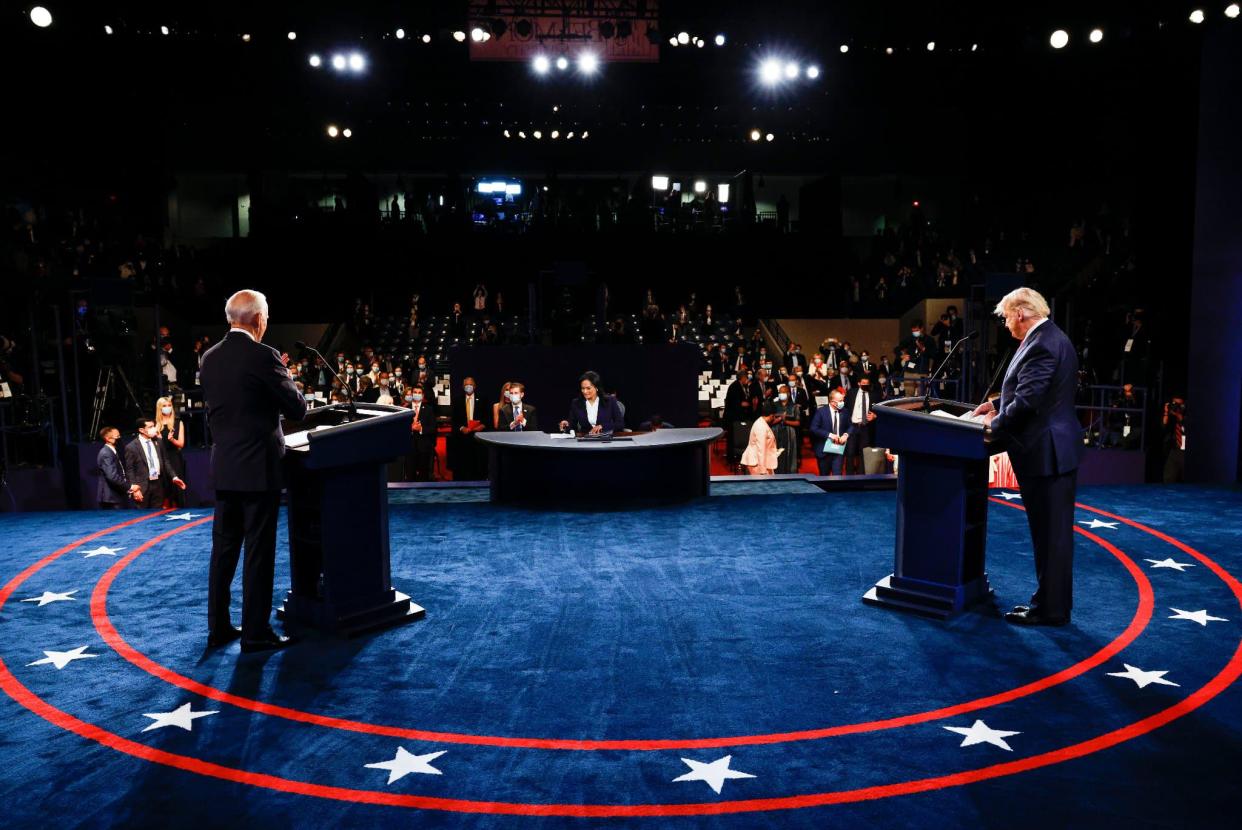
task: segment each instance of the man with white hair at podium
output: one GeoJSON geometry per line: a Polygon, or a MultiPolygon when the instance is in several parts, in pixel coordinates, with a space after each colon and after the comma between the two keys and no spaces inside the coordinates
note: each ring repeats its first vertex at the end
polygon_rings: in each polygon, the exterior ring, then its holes
{"type": "Polygon", "coordinates": [[[984,416],[988,439],[1005,447],[1016,475],[1032,538],[1038,586],[1028,605],[1018,605],[1004,617],[1018,625],[1064,625],[1070,621],[1072,594],[1073,534],[1077,471],[1083,451],[1082,432],[1075,409],[1078,363],[1075,348],[1065,333],[1049,319],[1049,305],[1039,293],[1023,286],[1004,296],[994,309],[1019,344],[1004,378],[999,400],[982,403],[973,413],[984,416]]]}
{"type": "Polygon", "coordinates": [[[220,646],[240,637],[243,653],[281,648],[289,641],[270,628],[277,524],[282,483],[281,466],[285,445],[279,416],[298,421],[306,417],[307,403],[295,384],[280,352],[261,343],[268,324],[268,305],[263,293],[243,289],[229,298],[224,309],[231,329],[221,341],[204,354],[200,375],[213,445],[211,461],[216,500],[212,537],[208,602],[209,646],[220,646]],[[230,622],[230,589],[244,542],[242,629],[235,629],[230,622]]]}

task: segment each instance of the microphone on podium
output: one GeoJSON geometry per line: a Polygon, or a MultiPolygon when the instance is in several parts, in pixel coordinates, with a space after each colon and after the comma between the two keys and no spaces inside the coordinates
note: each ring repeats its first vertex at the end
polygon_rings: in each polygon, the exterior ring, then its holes
{"type": "Polygon", "coordinates": [[[297,349],[311,352],[320,360],[322,361],[327,369],[340,384],[348,399],[349,411],[350,420],[356,419],[357,415],[354,399],[353,391],[340,377],[327,359],[316,349],[308,345],[303,340],[297,340],[294,345],[297,349]]]}
{"type": "Polygon", "coordinates": [[[979,336],[978,329],[967,334],[953,345],[949,353],[944,360],[932,375],[926,381],[926,387],[923,405],[923,411],[927,412],[931,410],[930,402],[932,387],[932,383],[948,365],[951,359],[958,349],[962,344],[979,336]]]}

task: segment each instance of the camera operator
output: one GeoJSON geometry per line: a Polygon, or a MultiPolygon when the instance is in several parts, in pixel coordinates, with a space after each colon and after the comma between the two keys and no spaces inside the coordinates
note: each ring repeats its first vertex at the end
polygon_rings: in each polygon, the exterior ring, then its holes
{"type": "Polygon", "coordinates": [[[1180,483],[1184,481],[1185,419],[1185,402],[1182,396],[1174,395],[1169,402],[1164,404],[1162,419],[1165,435],[1166,458],[1163,473],[1163,483],[1180,483]]]}
{"type": "Polygon", "coordinates": [[[17,361],[14,352],[16,346],[15,342],[6,336],[0,335],[0,383],[8,383],[11,394],[19,394],[24,383],[24,376],[13,368],[13,363],[17,361]]]}

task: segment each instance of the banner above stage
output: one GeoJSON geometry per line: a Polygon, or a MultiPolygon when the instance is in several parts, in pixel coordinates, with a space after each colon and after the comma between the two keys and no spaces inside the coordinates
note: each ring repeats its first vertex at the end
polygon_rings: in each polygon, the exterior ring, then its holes
{"type": "Polygon", "coordinates": [[[589,47],[601,62],[659,62],[658,0],[539,0],[504,2],[492,0],[469,0],[468,26],[471,30],[478,28],[487,33],[486,40],[470,40],[470,59],[477,61],[528,61],[539,55],[572,57],[589,47]]]}

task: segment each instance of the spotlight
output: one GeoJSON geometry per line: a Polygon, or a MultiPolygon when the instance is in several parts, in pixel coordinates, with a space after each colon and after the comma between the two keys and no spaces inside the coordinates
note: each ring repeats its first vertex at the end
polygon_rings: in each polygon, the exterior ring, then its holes
{"type": "Polygon", "coordinates": [[[559,130],[552,130],[549,137],[553,140],[559,139],[560,135],[559,130]]]}
{"type": "Polygon", "coordinates": [[[675,35],[669,38],[670,45],[674,47],[678,46],[678,41],[675,35]]]}
{"type": "Polygon", "coordinates": [[[341,54],[334,54],[331,59],[332,68],[338,71],[344,71],[347,66],[347,60],[345,56],[341,54]]]}
{"type": "Polygon", "coordinates": [[[355,72],[362,72],[366,66],[366,60],[360,53],[354,52],[349,55],[348,61],[348,65],[351,70],[355,72]]]}
{"type": "Polygon", "coordinates": [[[569,62],[567,58],[563,56],[559,56],[556,61],[556,69],[563,71],[567,69],[569,65],[569,62]]]}
{"type": "Polygon", "coordinates": [[[553,105],[552,110],[555,113],[559,112],[559,105],[553,105]]]}
{"type": "Polygon", "coordinates": [[[336,125],[329,124],[327,128],[327,134],[329,137],[333,138],[338,137],[339,131],[336,125]]]}
{"type": "Polygon", "coordinates": [[[706,42],[702,38],[698,38],[695,42],[696,47],[700,48],[704,48],[706,42]]]}
{"type": "Polygon", "coordinates": [[[167,36],[170,34],[170,30],[168,26],[162,25],[160,29],[162,35],[167,36]]]}
{"type": "Polygon", "coordinates": [[[599,64],[598,58],[593,52],[585,52],[579,55],[577,62],[578,68],[581,73],[589,75],[594,73],[598,70],[599,64]]]}
{"type": "Polygon", "coordinates": [[[791,80],[797,78],[800,73],[800,66],[795,62],[789,62],[784,65],[783,72],[785,78],[791,80]]]}
{"type": "Polygon", "coordinates": [[[693,185],[695,193],[705,193],[707,188],[707,183],[702,180],[696,180],[693,185]]]}
{"type": "Polygon", "coordinates": [[[715,37],[715,43],[718,47],[720,46],[724,46],[726,42],[726,36],[723,34],[717,34],[715,37]]]}
{"type": "Polygon", "coordinates": [[[760,76],[762,81],[767,85],[771,86],[780,82],[782,70],[780,62],[775,59],[767,59],[760,65],[760,76]]]}
{"type": "Polygon", "coordinates": [[[1089,41],[1094,44],[1098,44],[1103,40],[1104,34],[1102,30],[1098,28],[1094,28],[1089,35],[1089,41]]]}
{"type": "Polygon", "coordinates": [[[1195,9],[1189,14],[1189,19],[1192,23],[1199,24],[1203,23],[1205,19],[1205,12],[1201,9],[1195,9]]]}
{"type": "Polygon", "coordinates": [[[587,139],[589,135],[589,131],[583,131],[580,138],[584,140],[587,139]]]}
{"type": "Polygon", "coordinates": [[[105,25],[104,30],[107,35],[112,35],[113,33],[113,28],[109,25],[105,25]]]}
{"type": "Polygon", "coordinates": [[[771,142],[773,141],[775,137],[773,133],[767,133],[765,137],[766,142],[771,142]]]}
{"type": "Polygon", "coordinates": [[[749,134],[750,139],[755,142],[760,141],[762,137],[761,132],[757,129],[752,129],[749,134]]]}
{"type": "Polygon", "coordinates": [[[294,41],[297,37],[297,33],[294,31],[289,31],[287,34],[287,39],[290,41],[294,41]]]}
{"type": "Polygon", "coordinates": [[[550,70],[550,61],[545,55],[537,55],[532,62],[532,68],[537,74],[544,75],[550,70]]]}
{"type": "Polygon", "coordinates": [[[1232,19],[1238,18],[1240,13],[1242,13],[1242,7],[1237,3],[1232,3],[1226,7],[1224,12],[1226,17],[1232,19]]]}
{"type": "Polygon", "coordinates": [[[485,39],[485,33],[483,29],[479,27],[475,27],[471,29],[470,36],[472,41],[476,42],[483,42],[485,39]]]}
{"type": "Polygon", "coordinates": [[[806,74],[807,78],[813,80],[817,79],[820,75],[820,70],[818,66],[813,65],[806,68],[806,74]]]}
{"type": "Polygon", "coordinates": [[[348,138],[352,138],[352,130],[349,128],[345,128],[342,132],[343,137],[348,138]]]}
{"type": "Polygon", "coordinates": [[[395,30],[395,36],[397,39],[402,40],[405,38],[405,31],[402,27],[395,30]]]}
{"type": "Polygon", "coordinates": [[[926,45],[927,51],[931,52],[935,50],[936,46],[935,41],[929,41],[926,45]]]}
{"type": "Polygon", "coordinates": [[[461,30],[456,30],[451,34],[454,40],[460,43],[466,41],[466,33],[461,30]]]}
{"type": "Polygon", "coordinates": [[[245,42],[249,43],[251,40],[251,35],[248,33],[242,33],[241,39],[245,42]]]}
{"type": "Polygon", "coordinates": [[[507,139],[511,137],[510,131],[508,129],[504,129],[506,130],[503,130],[503,136],[507,139]]]}
{"type": "Polygon", "coordinates": [[[519,131],[518,134],[519,139],[526,139],[526,133],[523,131],[519,131]]]}
{"type": "Polygon", "coordinates": [[[574,136],[574,131],[570,131],[566,134],[565,138],[568,140],[572,139],[574,136]]]}
{"type": "Polygon", "coordinates": [[[668,176],[662,176],[656,175],[652,177],[652,189],[658,191],[664,192],[668,190],[669,184],[669,180],[668,176]]]}
{"type": "Polygon", "coordinates": [[[430,34],[423,34],[421,39],[424,44],[430,44],[432,39],[430,34]]]}
{"type": "Polygon", "coordinates": [[[322,65],[322,60],[320,56],[316,54],[309,55],[308,61],[310,66],[317,68],[322,65]]]}
{"type": "Polygon", "coordinates": [[[47,8],[40,6],[35,6],[30,10],[29,15],[32,24],[40,28],[45,28],[51,25],[52,21],[52,16],[50,12],[47,8]]]}
{"type": "Polygon", "coordinates": [[[886,47],[885,51],[886,55],[892,55],[894,51],[892,47],[886,47]]]}
{"type": "Polygon", "coordinates": [[[839,51],[843,54],[849,53],[849,48],[848,44],[840,44],[839,51]]]}
{"type": "Polygon", "coordinates": [[[677,33],[677,40],[679,44],[684,45],[689,44],[690,37],[688,33],[684,31],[677,33]]]}
{"type": "Polygon", "coordinates": [[[542,138],[542,132],[538,130],[537,130],[533,132],[533,137],[537,140],[543,139],[542,138]]]}
{"type": "Polygon", "coordinates": [[[1062,49],[1069,43],[1069,36],[1067,32],[1059,29],[1053,32],[1050,37],[1050,45],[1055,49],[1062,49]]]}
{"type": "Polygon", "coordinates": [[[975,53],[978,49],[978,44],[974,42],[971,46],[971,51],[975,53]]]}
{"type": "Polygon", "coordinates": [[[729,199],[729,193],[730,185],[727,183],[717,184],[718,201],[722,203],[728,203],[729,199]]]}

